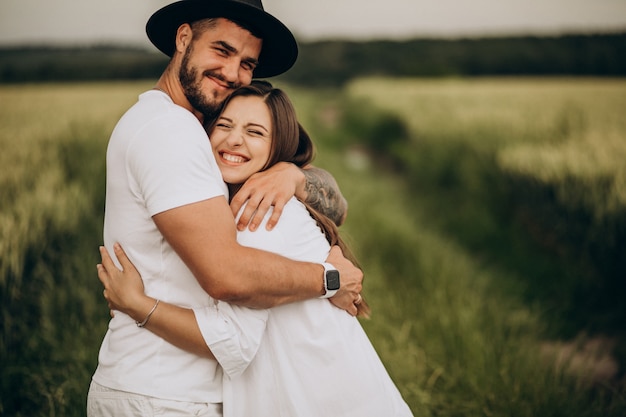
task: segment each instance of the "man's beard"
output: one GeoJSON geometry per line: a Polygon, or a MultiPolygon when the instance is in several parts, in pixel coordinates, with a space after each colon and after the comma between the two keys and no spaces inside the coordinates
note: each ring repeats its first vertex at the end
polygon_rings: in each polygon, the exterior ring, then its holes
{"type": "MultiPolygon", "coordinates": [[[[194,48],[190,46],[185,53],[182,60],[179,75],[179,79],[185,95],[187,99],[194,108],[203,114],[205,122],[214,120],[219,114],[224,100],[220,101],[215,97],[207,97],[202,91],[201,83],[203,79],[197,79],[198,72],[197,68],[189,66],[190,55],[194,48]]],[[[203,73],[204,77],[209,76],[224,82],[222,75],[208,70],[203,73]]],[[[233,90],[241,85],[237,83],[228,83],[233,90]]]]}

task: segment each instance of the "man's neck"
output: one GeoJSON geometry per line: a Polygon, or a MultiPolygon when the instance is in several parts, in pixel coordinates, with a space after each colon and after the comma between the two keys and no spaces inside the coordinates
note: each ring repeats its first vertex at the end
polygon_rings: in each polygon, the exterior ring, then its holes
{"type": "Polygon", "coordinates": [[[195,109],[190,103],[186,97],[180,82],[170,67],[169,66],[156,83],[155,88],[163,92],[169,96],[174,103],[186,109],[196,116],[202,124],[204,120],[203,114],[195,109]]]}

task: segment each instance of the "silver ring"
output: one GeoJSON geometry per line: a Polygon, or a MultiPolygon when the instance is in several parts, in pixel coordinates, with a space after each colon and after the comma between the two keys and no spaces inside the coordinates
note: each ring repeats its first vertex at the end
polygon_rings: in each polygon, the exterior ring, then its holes
{"type": "Polygon", "coordinates": [[[359,305],[362,301],[362,297],[359,293],[357,296],[357,298],[354,302],[355,305],[359,305]]]}

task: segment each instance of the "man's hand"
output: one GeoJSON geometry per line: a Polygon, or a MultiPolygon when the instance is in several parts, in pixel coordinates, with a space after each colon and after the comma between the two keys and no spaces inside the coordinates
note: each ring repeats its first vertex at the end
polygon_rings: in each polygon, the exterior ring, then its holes
{"type": "Polygon", "coordinates": [[[290,163],[280,162],[269,169],[255,174],[251,176],[233,198],[230,205],[232,211],[235,217],[243,205],[248,202],[237,224],[237,229],[241,231],[248,227],[252,231],[256,230],[271,206],[275,208],[266,226],[269,231],[275,227],[286,203],[295,195],[297,190],[304,190],[305,177],[300,168],[290,163]]]}
{"type": "Polygon", "coordinates": [[[356,316],[358,311],[356,306],[361,300],[360,294],[362,290],[363,272],[353,265],[349,260],[344,257],[342,251],[338,246],[333,246],[326,261],[334,266],[340,272],[340,290],[329,300],[336,306],[346,311],[351,315],[356,316]]]}

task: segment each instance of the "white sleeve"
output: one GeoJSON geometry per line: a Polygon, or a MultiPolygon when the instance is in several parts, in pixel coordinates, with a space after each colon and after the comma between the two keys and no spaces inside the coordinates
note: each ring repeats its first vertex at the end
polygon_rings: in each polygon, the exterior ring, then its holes
{"type": "Polygon", "coordinates": [[[193,310],[199,327],[207,345],[227,375],[231,377],[235,377],[243,373],[256,354],[264,333],[269,312],[265,309],[253,309],[230,304],[225,302],[216,301],[214,305],[201,308],[197,308],[193,310]]]}
{"type": "Polygon", "coordinates": [[[146,207],[151,216],[170,209],[219,196],[226,196],[227,189],[213,155],[208,137],[200,124],[192,115],[185,113],[184,117],[193,119],[184,123],[179,122],[175,114],[169,114],[146,128],[137,136],[129,146],[128,157],[128,170],[139,193],[145,201],[146,207]]]}

